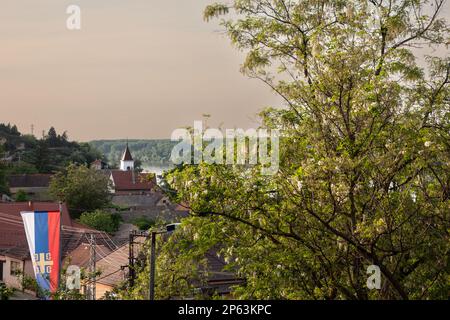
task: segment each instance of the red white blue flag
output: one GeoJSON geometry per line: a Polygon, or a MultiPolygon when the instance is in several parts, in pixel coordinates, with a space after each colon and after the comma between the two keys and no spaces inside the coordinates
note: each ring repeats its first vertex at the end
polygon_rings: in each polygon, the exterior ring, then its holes
{"type": "Polygon", "coordinates": [[[33,212],[21,212],[26,234],[37,283],[44,294],[49,292],[53,293],[58,289],[61,259],[61,246],[60,242],[61,226],[61,217],[60,212],[54,211],[37,211],[33,212]]]}

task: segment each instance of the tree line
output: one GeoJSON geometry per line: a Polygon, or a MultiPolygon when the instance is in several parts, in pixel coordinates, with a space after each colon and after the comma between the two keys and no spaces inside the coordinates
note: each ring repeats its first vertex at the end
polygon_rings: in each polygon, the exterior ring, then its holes
{"type": "Polygon", "coordinates": [[[32,135],[25,135],[20,133],[15,125],[6,124],[0,124],[0,139],[2,142],[0,149],[3,160],[4,171],[10,174],[31,173],[53,173],[62,169],[71,163],[84,164],[88,165],[96,159],[103,159],[103,154],[87,143],[81,143],[74,141],[70,141],[66,132],[58,133],[53,126],[48,131],[42,138],[37,138],[32,135]]]}

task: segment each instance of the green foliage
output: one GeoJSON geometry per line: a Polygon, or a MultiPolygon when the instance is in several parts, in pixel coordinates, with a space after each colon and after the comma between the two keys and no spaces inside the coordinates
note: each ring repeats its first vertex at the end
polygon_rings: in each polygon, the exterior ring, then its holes
{"type": "Polygon", "coordinates": [[[9,300],[12,295],[14,294],[15,290],[14,288],[7,287],[4,283],[0,283],[0,300],[9,300]]]}
{"type": "Polygon", "coordinates": [[[134,170],[137,172],[142,172],[144,170],[142,166],[143,164],[141,160],[139,159],[134,159],[134,170]]]}
{"type": "Polygon", "coordinates": [[[92,212],[88,212],[82,213],[79,220],[81,223],[91,227],[97,230],[104,231],[110,233],[116,232],[119,228],[122,218],[120,214],[114,213],[110,213],[99,210],[92,212]]]}
{"type": "Polygon", "coordinates": [[[206,8],[204,12],[204,20],[207,21],[211,20],[212,18],[216,18],[229,12],[229,7],[226,5],[218,3],[214,3],[216,4],[208,5],[206,8]]]}
{"type": "Polygon", "coordinates": [[[110,164],[117,166],[119,163],[127,142],[128,142],[129,146],[132,151],[133,157],[137,160],[144,166],[168,166],[171,164],[170,159],[172,149],[178,142],[173,142],[168,139],[161,139],[159,140],[105,140],[91,141],[90,144],[94,148],[104,154],[110,164]]]}
{"type": "MultiPolygon", "coordinates": [[[[54,293],[48,292],[45,293],[45,296],[50,296],[52,300],[85,300],[86,296],[80,290],[76,289],[70,289],[66,286],[68,274],[67,273],[67,269],[70,264],[70,260],[67,264],[62,267],[61,274],[60,284],[58,289],[54,293]]],[[[86,272],[86,270],[82,267],[80,277],[81,283],[85,283],[89,278],[90,274],[86,272]]],[[[97,276],[101,273],[96,273],[97,276]]]]}
{"type": "Polygon", "coordinates": [[[96,159],[102,159],[102,154],[88,143],[79,143],[69,141],[66,132],[59,135],[52,126],[47,134],[41,140],[31,135],[23,135],[18,131],[16,126],[0,124],[0,140],[5,139],[3,150],[7,153],[8,157],[12,157],[13,161],[7,168],[9,174],[33,173],[51,173],[62,169],[71,163],[83,164],[88,165],[96,159]]]}
{"type": "MultiPolygon", "coordinates": [[[[280,171],[271,177],[261,175],[259,166],[250,167],[209,165],[179,166],[166,177],[171,189],[177,191],[174,200],[189,205],[194,216],[183,222],[182,236],[166,244],[169,249],[158,260],[158,294],[161,298],[188,296],[190,280],[201,278],[201,254],[210,248],[216,248],[220,254],[246,283],[235,288],[234,297],[249,299],[447,299],[450,214],[450,158],[449,59],[429,57],[427,70],[421,70],[409,48],[416,45],[444,45],[449,36],[447,23],[436,15],[424,16],[426,1],[322,1],[279,1],[235,0],[231,6],[237,19],[222,22],[233,44],[248,53],[242,71],[248,76],[262,80],[284,99],[286,108],[270,108],[261,113],[264,127],[280,129],[283,136],[280,147],[280,171]],[[369,290],[366,285],[368,265],[380,267],[382,275],[381,290],[369,290]]],[[[145,269],[130,294],[134,297],[143,294],[149,271],[145,269]]],[[[204,13],[208,19],[223,12],[210,7],[204,13]]],[[[431,11],[440,10],[444,1],[437,1],[431,11]]]]}
{"type": "Polygon", "coordinates": [[[24,202],[28,201],[28,195],[24,190],[20,189],[20,191],[19,189],[15,196],[15,201],[20,202],[24,202]]]}
{"type": "Polygon", "coordinates": [[[0,133],[15,136],[20,136],[20,131],[19,133],[17,126],[15,125],[11,125],[9,122],[7,125],[2,123],[0,123],[0,133]]]}
{"type": "Polygon", "coordinates": [[[145,216],[142,216],[138,217],[133,220],[133,224],[139,228],[139,230],[148,230],[155,225],[155,221],[154,221],[150,219],[145,216]]]}
{"type": "Polygon", "coordinates": [[[108,291],[106,291],[104,295],[101,299],[102,300],[116,300],[120,299],[118,297],[118,293],[113,290],[112,292],[108,291]]]}
{"type": "Polygon", "coordinates": [[[25,174],[34,174],[39,173],[39,170],[32,164],[24,162],[20,162],[14,163],[6,167],[6,170],[8,175],[25,174]]]}
{"type": "Polygon", "coordinates": [[[15,276],[19,279],[19,283],[21,284],[21,289],[22,291],[29,290],[35,292],[40,292],[39,287],[35,278],[35,277],[27,275],[22,270],[18,270],[15,272],[15,276]]]}
{"type": "Polygon", "coordinates": [[[79,166],[72,163],[65,169],[54,175],[50,183],[49,192],[56,200],[62,201],[67,203],[71,211],[76,217],[83,212],[91,212],[108,206],[110,202],[109,186],[110,182],[109,178],[97,170],[91,169],[84,165],[79,166]]]}

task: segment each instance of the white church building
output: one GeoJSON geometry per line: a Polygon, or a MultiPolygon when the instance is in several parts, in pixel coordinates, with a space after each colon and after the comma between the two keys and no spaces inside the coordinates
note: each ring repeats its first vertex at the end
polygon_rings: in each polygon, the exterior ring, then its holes
{"type": "Polygon", "coordinates": [[[125,149],[120,162],[120,170],[123,171],[127,171],[134,170],[134,162],[133,158],[129,149],[128,143],[127,142],[126,148],[127,149],[125,149]]]}

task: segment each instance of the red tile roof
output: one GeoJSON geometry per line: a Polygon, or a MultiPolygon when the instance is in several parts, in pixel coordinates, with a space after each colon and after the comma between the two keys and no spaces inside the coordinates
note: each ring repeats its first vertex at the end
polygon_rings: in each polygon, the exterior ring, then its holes
{"type": "MultiPolygon", "coordinates": [[[[29,201],[31,202],[18,202],[0,203],[0,213],[2,213],[19,218],[21,220],[20,211],[59,211],[59,204],[55,202],[35,202],[29,201]]],[[[62,204],[62,225],[72,226],[72,221],[70,217],[68,209],[66,204],[62,204]]]]}
{"type": "MultiPolygon", "coordinates": [[[[80,267],[86,267],[90,260],[90,246],[87,242],[83,242],[76,248],[69,253],[67,255],[63,262],[63,265],[66,264],[76,265],[80,267]]],[[[101,255],[108,255],[111,251],[109,247],[103,244],[96,244],[95,246],[97,254],[96,257],[96,261],[99,261],[103,256],[101,255]]]]}
{"type": "Polygon", "coordinates": [[[97,262],[96,266],[101,272],[101,274],[96,282],[111,286],[117,285],[124,280],[125,275],[125,271],[120,267],[127,266],[129,262],[128,258],[129,248],[128,244],[127,244],[120,247],[116,250],[107,255],[97,262]]]}
{"type": "MultiPolygon", "coordinates": [[[[16,252],[15,256],[19,255],[23,252],[27,253],[27,243],[22,220],[20,213],[22,211],[59,211],[59,204],[51,202],[13,202],[11,203],[0,203],[0,248],[2,251],[7,250],[16,252]]],[[[67,207],[64,203],[62,206],[62,225],[66,227],[72,228],[72,222],[67,207]]]]}
{"type": "Polygon", "coordinates": [[[18,217],[12,216],[6,214],[0,213],[0,248],[9,248],[18,246],[22,246],[26,245],[26,238],[22,221],[22,219],[18,217]]]}
{"type": "Polygon", "coordinates": [[[156,184],[154,176],[151,180],[149,179],[153,176],[151,174],[137,173],[131,170],[127,171],[116,170],[112,170],[111,173],[112,178],[115,190],[118,191],[137,191],[135,190],[150,191],[156,184]]]}

